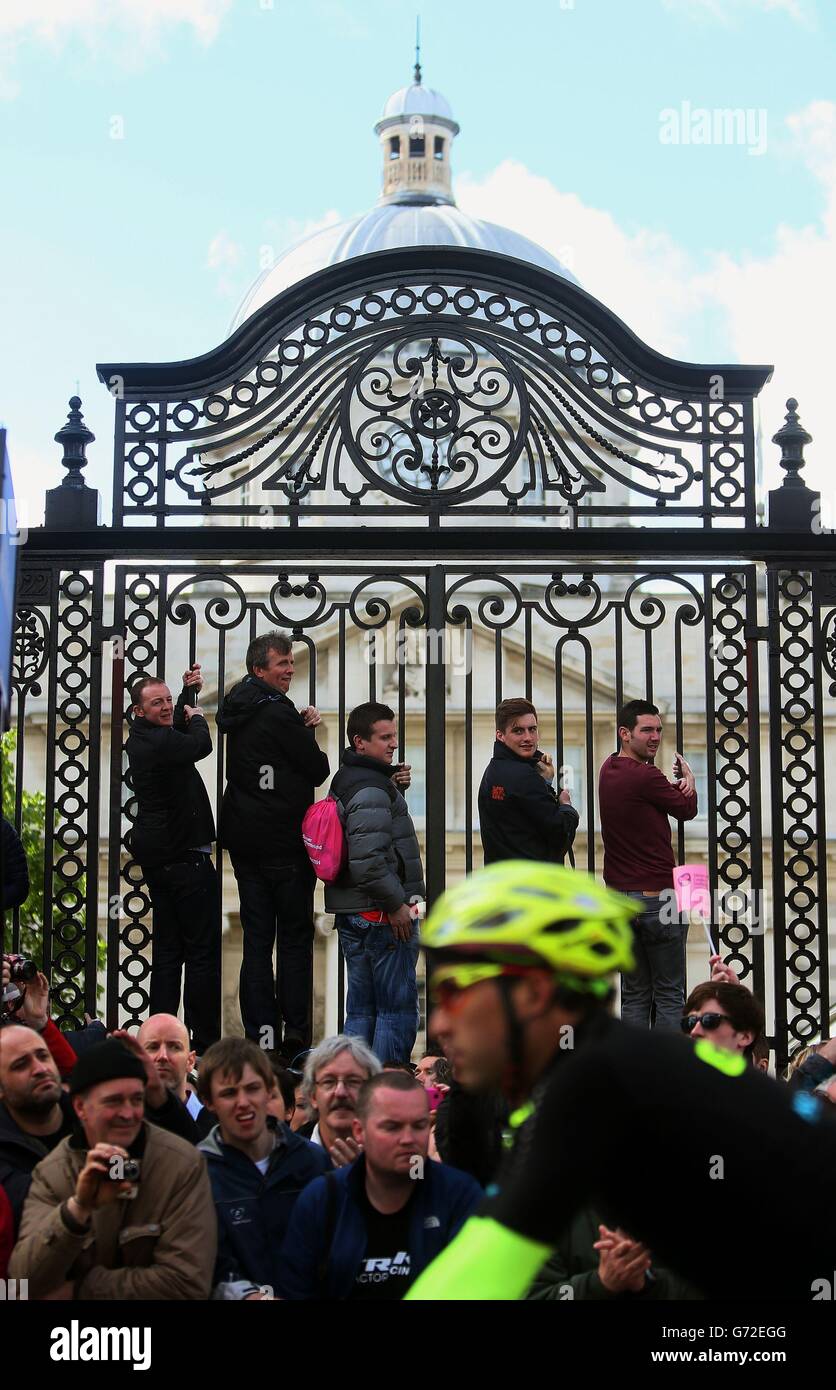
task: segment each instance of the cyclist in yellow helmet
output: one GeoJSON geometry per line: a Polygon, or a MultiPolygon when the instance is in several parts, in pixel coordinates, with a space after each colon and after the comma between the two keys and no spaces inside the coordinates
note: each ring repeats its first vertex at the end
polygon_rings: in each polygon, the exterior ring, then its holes
{"type": "Polygon", "coordinates": [[[836,1124],[813,1096],[794,1094],[704,1038],[694,1046],[684,1036],[623,1025],[609,1013],[614,973],[632,968],[630,923],[638,904],[597,884],[584,874],[550,864],[508,860],[479,871],[439,898],[422,935],[433,1007],[427,1028],[443,1044],[457,1080],[466,1090],[501,1087],[514,1107],[515,1145],[480,1211],[410,1289],[408,1299],[521,1299],[575,1213],[592,1204],[609,1225],[618,1222],[658,1260],[710,1297],[735,1297],[744,1286],[748,1297],[810,1299],[810,1285],[836,1252],[836,1124]],[[746,1224],[746,1240],[732,1261],[718,1260],[705,1231],[736,1228],[743,1207],[769,1215],[746,1224]]]}

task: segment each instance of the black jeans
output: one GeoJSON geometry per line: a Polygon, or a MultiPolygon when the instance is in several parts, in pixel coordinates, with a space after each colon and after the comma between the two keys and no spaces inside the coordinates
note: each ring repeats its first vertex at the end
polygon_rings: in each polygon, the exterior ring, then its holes
{"type": "Polygon", "coordinates": [[[150,1012],[177,1014],[180,1006],[181,978],[185,965],[184,1018],[195,1049],[200,1055],[221,1036],[221,915],[218,877],[210,855],[194,851],[180,862],[143,870],[153,907],[153,934],[150,994],[150,1012]]]}
{"type": "Polygon", "coordinates": [[[685,1001],[686,959],[685,949],[688,926],[681,924],[676,915],[671,921],[670,904],[663,920],[661,914],[664,900],[660,897],[648,897],[636,892],[626,893],[642,905],[643,910],[633,922],[635,971],[622,977],[621,1020],[645,1028],[653,1026],[680,1030],[685,1001]],[[652,1020],[652,1005],[655,1005],[655,1026],[652,1020]]]}
{"type": "Polygon", "coordinates": [[[267,1048],[281,1048],[283,1039],[291,1043],[296,1052],[310,1047],[312,1031],[313,953],[313,896],[315,876],[307,860],[284,865],[236,859],[232,862],[238,886],[243,937],[243,956],[240,974],[239,1000],[245,1035],[267,1048]],[[276,952],[276,975],[273,970],[274,948],[276,952]]]}

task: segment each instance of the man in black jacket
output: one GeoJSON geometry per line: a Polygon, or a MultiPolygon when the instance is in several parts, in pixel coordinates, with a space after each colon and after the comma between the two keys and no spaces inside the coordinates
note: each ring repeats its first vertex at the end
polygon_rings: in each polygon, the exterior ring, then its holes
{"type": "Polygon", "coordinates": [[[552,759],[537,748],[538,729],[537,712],[532,703],[522,698],[504,700],[496,710],[496,739],[492,758],[483,776],[478,795],[479,819],[485,866],[501,860],[520,859],[560,863],[571,846],[579,818],[570,802],[570,793],[563,788],[557,796],[551,785],[555,771],[552,759]]]}
{"type": "Polygon", "coordinates": [[[134,717],[126,748],[138,808],[131,838],[131,850],[142,868],[153,906],[153,938],[149,1012],[177,1015],[180,1006],[181,976],[185,964],[184,1012],[186,1024],[198,1055],[219,1038],[221,1030],[221,918],[218,879],[210,854],[216,831],[208,794],[195,764],[212,753],[212,743],[206,718],[193,703],[202,684],[199,664],[194,666],[183,676],[183,689],[174,709],[170,690],[159,677],[142,677],[131,689],[134,717]]]}
{"type": "Polygon", "coordinates": [[[246,658],[248,675],[227,693],[216,721],[227,742],[227,783],[220,814],[220,843],[229,851],[238,885],[243,941],[239,1002],[246,1036],[290,1059],[310,1046],[312,1023],[314,875],[304,848],[300,824],[316,790],[329,774],[328,757],[316,744],[314,730],[322,720],[314,705],[298,711],[287,693],[295,671],[292,644],[287,635],[274,631],[251,641],[246,658]],[[276,948],[276,977],[273,971],[273,953],[276,948]]]}

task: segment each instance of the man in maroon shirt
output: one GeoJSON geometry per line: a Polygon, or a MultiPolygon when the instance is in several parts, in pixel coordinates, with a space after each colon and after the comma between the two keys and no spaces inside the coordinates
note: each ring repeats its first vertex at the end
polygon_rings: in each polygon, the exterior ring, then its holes
{"type": "Polygon", "coordinates": [[[657,707],[647,701],[633,700],[618,713],[619,752],[608,757],[600,771],[599,793],[605,884],[641,901],[644,910],[634,921],[636,970],[622,977],[622,1019],[643,1027],[650,1026],[654,1003],[656,1025],[679,1029],[685,998],[685,942],[688,924],[681,924],[673,902],[673,856],[669,816],[681,821],[693,819],[698,814],[694,774],[679,752],[674,755],[674,773],[677,779],[672,785],[654,763],[663,731],[657,707]]]}

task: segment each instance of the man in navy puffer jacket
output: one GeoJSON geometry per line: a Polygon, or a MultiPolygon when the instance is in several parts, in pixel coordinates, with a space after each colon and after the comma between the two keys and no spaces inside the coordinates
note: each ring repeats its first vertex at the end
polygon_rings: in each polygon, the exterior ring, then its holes
{"type": "Polygon", "coordinates": [[[470,1175],[428,1159],[429,1109],[426,1093],[418,1080],[402,1072],[388,1071],[368,1079],[358,1093],[354,1137],[364,1148],[359,1159],[312,1182],[297,1201],[279,1261],[279,1294],[288,1300],[400,1300],[419,1273],[447,1246],[482,1199],[482,1189],[470,1175]]]}
{"type": "Polygon", "coordinates": [[[272,1068],[263,1051],[248,1039],[226,1038],[208,1049],[199,1067],[199,1094],[205,1106],[215,1112],[219,1122],[198,1147],[206,1158],[218,1221],[218,1249],[212,1296],[219,1299],[270,1299],[279,1277],[279,1252],[296,1201],[304,1186],[331,1166],[324,1150],[291,1132],[288,1126],[269,1117],[267,1107],[276,1082],[272,1068]]]}

